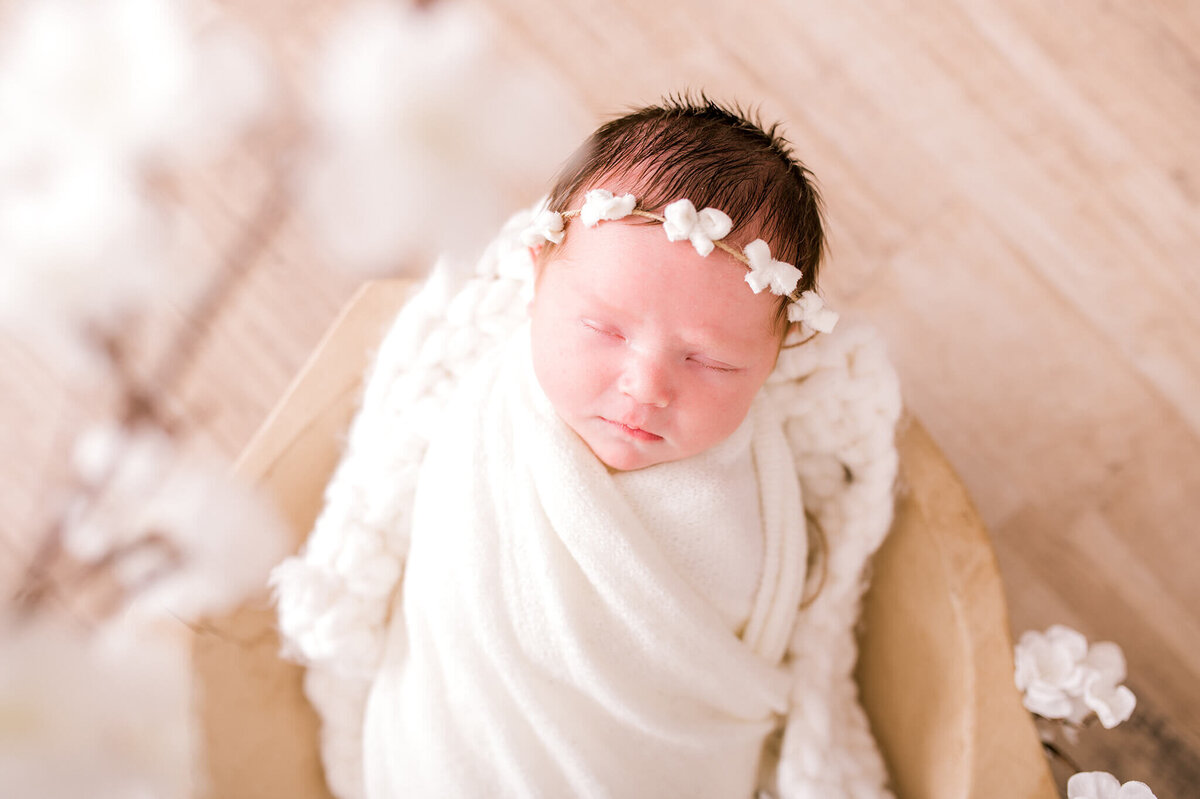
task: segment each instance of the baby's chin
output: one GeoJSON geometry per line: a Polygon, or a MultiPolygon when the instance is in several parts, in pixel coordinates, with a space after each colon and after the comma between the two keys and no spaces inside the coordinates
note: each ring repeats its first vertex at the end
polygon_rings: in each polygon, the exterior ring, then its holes
{"type": "Polygon", "coordinates": [[[617,446],[613,441],[601,440],[578,429],[574,429],[575,433],[596,459],[611,473],[636,470],[652,464],[642,458],[630,448],[617,446]]]}
{"type": "Polygon", "coordinates": [[[646,451],[633,446],[606,441],[594,442],[584,438],[584,442],[599,461],[612,473],[635,471],[681,459],[681,457],[666,451],[660,452],[646,451]]]}

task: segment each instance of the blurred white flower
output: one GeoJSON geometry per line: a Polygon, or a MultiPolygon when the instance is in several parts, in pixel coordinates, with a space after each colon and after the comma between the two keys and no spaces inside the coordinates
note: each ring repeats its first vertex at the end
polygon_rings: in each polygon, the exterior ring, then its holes
{"type": "Polygon", "coordinates": [[[522,243],[528,247],[536,247],[548,242],[557,244],[561,243],[565,235],[563,218],[561,213],[546,209],[542,209],[534,218],[528,227],[522,231],[520,238],[522,243]]]}
{"type": "Polygon", "coordinates": [[[0,174],[0,287],[0,320],[56,355],[70,356],[82,329],[109,327],[161,289],[163,281],[159,262],[165,252],[164,231],[159,218],[127,175],[99,162],[70,165],[48,159],[38,164],[28,163],[29,175],[0,174]]]}
{"type": "Polygon", "coordinates": [[[377,1],[354,4],[328,40],[316,79],[312,108],[316,137],[303,184],[303,202],[311,229],[334,264],[373,273],[396,269],[406,263],[431,263],[441,252],[464,258],[485,242],[507,217],[516,191],[525,194],[542,185],[576,141],[580,130],[578,110],[551,76],[525,67],[499,52],[489,39],[487,10],[445,1],[425,10],[377,1]]]}
{"type": "Polygon", "coordinates": [[[111,628],[91,635],[52,618],[44,617],[13,623],[0,618],[0,782],[7,797],[93,797],[97,799],[125,799],[136,796],[183,799],[192,795],[197,736],[191,712],[191,660],[187,643],[170,636],[142,636],[123,628],[111,628]]]}
{"type": "Polygon", "coordinates": [[[801,322],[807,330],[825,333],[831,333],[839,319],[839,314],[826,306],[823,299],[814,291],[809,290],[802,293],[798,300],[791,303],[788,308],[788,320],[794,322],[801,322]]]}
{"type": "Polygon", "coordinates": [[[222,146],[257,114],[267,101],[267,81],[263,63],[251,43],[226,24],[214,24],[210,8],[200,0],[27,0],[14,8],[5,38],[0,44],[0,127],[9,139],[28,142],[60,159],[106,162],[122,168],[161,156],[187,157],[216,145],[222,146]]]}
{"type": "Polygon", "coordinates": [[[1105,728],[1110,728],[1127,719],[1134,709],[1135,697],[1127,687],[1117,685],[1125,679],[1125,660],[1118,645],[1104,641],[1089,647],[1086,637],[1071,628],[1055,624],[1044,632],[1029,631],[1023,634],[1015,649],[1015,684],[1024,693],[1023,702],[1028,710],[1049,719],[1065,719],[1078,725],[1095,710],[1105,728]]]}
{"type": "Polygon", "coordinates": [[[1145,783],[1134,781],[1126,782],[1123,786],[1111,773],[1098,772],[1081,772],[1073,775],[1068,781],[1067,790],[1068,799],[1157,799],[1153,793],[1145,783]]]}
{"type": "Polygon", "coordinates": [[[187,619],[230,609],[247,596],[264,589],[270,568],[288,554],[291,540],[283,524],[264,498],[231,477],[225,464],[179,453],[163,432],[151,429],[128,435],[104,426],[84,434],[76,448],[75,462],[83,480],[95,479],[111,468],[108,485],[95,506],[73,514],[64,536],[66,550],[84,562],[94,562],[109,552],[123,553],[114,564],[114,577],[134,595],[138,609],[164,608],[187,619]]]}
{"type": "Polygon", "coordinates": [[[241,131],[264,105],[267,84],[260,60],[233,29],[201,20],[203,5],[185,0],[28,0],[10,7],[0,40],[0,264],[0,322],[64,363],[66,372],[89,364],[86,334],[118,325],[130,312],[169,292],[178,298],[196,277],[182,274],[172,245],[180,228],[172,212],[151,203],[143,188],[145,166],[208,156],[241,131]]]}

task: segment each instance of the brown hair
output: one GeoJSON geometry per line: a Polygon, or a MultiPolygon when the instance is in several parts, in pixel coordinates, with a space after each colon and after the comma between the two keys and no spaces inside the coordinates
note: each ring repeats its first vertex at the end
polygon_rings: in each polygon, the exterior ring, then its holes
{"type": "Polygon", "coordinates": [[[775,124],[765,128],[754,116],[737,107],[725,107],[700,94],[695,100],[686,95],[669,96],[659,105],[642,108],[602,125],[575,152],[557,178],[549,197],[549,208],[561,212],[578,207],[587,189],[602,188],[635,194],[641,209],[660,213],[664,206],[680,198],[690,199],[696,208],[715,207],[728,214],[743,245],[757,236],[768,240],[773,258],[793,264],[803,271],[799,290],[815,290],[819,265],[825,248],[821,201],[810,171],[797,160],[775,124]]]}

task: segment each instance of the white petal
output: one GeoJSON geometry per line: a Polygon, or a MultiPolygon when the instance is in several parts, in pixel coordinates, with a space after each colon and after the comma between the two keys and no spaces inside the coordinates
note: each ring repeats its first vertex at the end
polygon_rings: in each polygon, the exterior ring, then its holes
{"type": "Polygon", "coordinates": [[[1065,718],[1071,713],[1072,707],[1071,701],[1062,691],[1041,683],[1036,683],[1027,690],[1023,699],[1023,706],[1032,712],[1049,719],[1056,719],[1065,718]]]}
{"type": "Polygon", "coordinates": [[[1077,661],[1081,661],[1087,656],[1088,646],[1086,637],[1077,631],[1064,625],[1053,625],[1045,632],[1045,638],[1048,643],[1056,648],[1062,649],[1067,655],[1077,661]]]}
{"type": "Polygon", "coordinates": [[[1095,771],[1075,773],[1068,781],[1067,790],[1068,799],[1118,799],[1121,786],[1118,780],[1112,775],[1106,772],[1095,771]]]}
{"type": "Polygon", "coordinates": [[[732,221],[728,215],[716,208],[708,207],[699,212],[698,219],[700,226],[708,238],[712,240],[719,240],[725,237],[732,229],[732,221]]]}
{"type": "Polygon", "coordinates": [[[628,193],[616,198],[610,206],[610,212],[606,219],[615,220],[623,218],[631,214],[636,209],[636,198],[631,194],[628,193]]]}
{"type": "Polygon", "coordinates": [[[806,320],[806,324],[815,330],[822,333],[831,333],[835,327],[840,318],[836,312],[828,308],[823,308],[811,318],[806,320]]]}
{"type": "Polygon", "coordinates": [[[680,199],[666,206],[664,210],[664,221],[663,225],[665,233],[670,241],[678,241],[689,239],[697,222],[697,212],[690,200],[680,199]]]}
{"type": "Polygon", "coordinates": [[[705,257],[711,253],[714,248],[712,240],[700,230],[694,230],[689,238],[690,242],[698,254],[705,257]]]}
{"type": "Polygon", "coordinates": [[[1124,681],[1126,676],[1126,662],[1121,648],[1118,644],[1111,642],[1097,642],[1089,648],[1085,661],[1087,665],[1097,671],[1105,681],[1112,685],[1118,684],[1124,681]]]}
{"type": "Polygon", "coordinates": [[[580,216],[581,220],[586,227],[594,227],[602,217],[604,203],[612,198],[612,193],[602,189],[595,189],[586,193],[580,216]]]}
{"type": "Polygon", "coordinates": [[[769,246],[765,241],[760,238],[752,241],[743,248],[743,253],[747,258],[752,268],[757,269],[762,269],[769,265],[771,259],[769,246]]]}
{"type": "Polygon", "coordinates": [[[1118,794],[1118,799],[1158,799],[1147,785],[1139,781],[1130,781],[1123,784],[1118,794]]]}
{"type": "Polygon", "coordinates": [[[1092,710],[1080,695],[1069,695],[1069,701],[1072,709],[1063,717],[1071,724],[1080,725],[1091,716],[1092,710]]]}
{"type": "Polygon", "coordinates": [[[1110,729],[1125,721],[1131,716],[1136,704],[1136,698],[1130,689],[1124,686],[1108,687],[1097,679],[1089,684],[1084,694],[1083,700],[1087,707],[1095,711],[1105,729],[1110,729]]]}
{"type": "Polygon", "coordinates": [[[527,228],[522,232],[520,237],[523,244],[529,247],[535,247],[547,241],[557,244],[562,242],[564,235],[564,226],[562,214],[548,210],[543,210],[538,214],[527,228]]]}
{"type": "Polygon", "coordinates": [[[585,196],[585,201],[580,216],[584,224],[589,227],[595,226],[599,221],[608,220],[618,220],[632,213],[636,205],[636,199],[631,193],[616,197],[606,189],[595,189],[588,192],[585,196]]]}

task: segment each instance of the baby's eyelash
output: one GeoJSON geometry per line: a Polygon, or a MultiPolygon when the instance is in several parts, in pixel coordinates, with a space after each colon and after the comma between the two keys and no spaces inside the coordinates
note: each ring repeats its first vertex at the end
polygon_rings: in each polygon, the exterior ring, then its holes
{"type": "Polygon", "coordinates": [[[587,328],[599,334],[619,339],[623,338],[622,334],[618,331],[608,328],[588,320],[582,320],[582,324],[587,328]]]}
{"type": "Polygon", "coordinates": [[[721,373],[730,373],[738,371],[738,369],[734,367],[724,367],[711,364],[695,359],[690,359],[695,363],[706,369],[721,373]]]}

